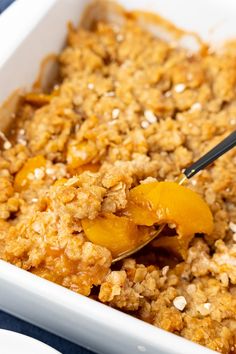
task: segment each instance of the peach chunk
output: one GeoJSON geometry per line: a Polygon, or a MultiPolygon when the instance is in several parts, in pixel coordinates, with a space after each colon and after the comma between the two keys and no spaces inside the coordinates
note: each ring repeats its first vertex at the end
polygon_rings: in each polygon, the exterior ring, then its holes
{"type": "Polygon", "coordinates": [[[177,234],[176,238],[169,237],[169,239],[162,242],[157,240],[156,244],[160,246],[168,245],[170,249],[171,242],[176,251],[177,242],[180,250],[182,248],[182,256],[184,255],[190,241],[196,233],[211,234],[213,229],[213,219],[211,211],[205,201],[196,193],[189,189],[174,182],[151,182],[153,183],[142,184],[132,189],[130,192],[128,203],[124,214],[129,218],[137,225],[143,225],[150,226],[154,224],[167,224],[176,229],[177,234]]]}
{"type": "Polygon", "coordinates": [[[85,234],[90,241],[101,246],[105,247],[111,251],[113,257],[115,258],[119,255],[134,248],[145,241],[148,237],[147,228],[140,228],[125,216],[117,216],[111,213],[107,213],[92,220],[86,219],[82,220],[82,226],[84,230],[85,234]]]}
{"type": "Polygon", "coordinates": [[[89,163],[96,157],[97,153],[97,149],[95,144],[91,141],[84,141],[79,143],[75,141],[72,141],[68,146],[67,156],[68,168],[72,170],[73,170],[89,163]]]}
{"type": "Polygon", "coordinates": [[[46,165],[46,159],[41,155],[39,155],[28,159],[26,162],[17,174],[16,174],[14,183],[14,187],[17,192],[21,192],[23,190],[28,188],[32,179],[31,177],[35,174],[36,169],[41,169],[45,167],[46,165]]]}

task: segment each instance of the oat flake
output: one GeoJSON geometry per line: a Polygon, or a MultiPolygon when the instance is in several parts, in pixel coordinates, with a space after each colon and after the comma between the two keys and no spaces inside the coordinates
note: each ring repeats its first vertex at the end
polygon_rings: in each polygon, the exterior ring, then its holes
{"type": "Polygon", "coordinates": [[[184,296],[178,296],[173,300],[173,304],[178,310],[183,311],[187,304],[187,302],[184,296]]]}
{"type": "Polygon", "coordinates": [[[117,119],[119,117],[120,111],[118,108],[114,108],[112,112],[112,119],[117,119]]]}
{"type": "Polygon", "coordinates": [[[142,121],[141,123],[141,127],[144,129],[148,128],[149,126],[149,125],[148,121],[142,121]]]}
{"type": "Polygon", "coordinates": [[[93,90],[94,88],[94,84],[92,83],[90,83],[87,85],[88,89],[93,90]]]}
{"type": "Polygon", "coordinates": [[[149,123],[155,123],[157,120],[157,118],[154,113],[150,110],[145,110],[144,113],[144,115],[146,119],[149,123]]]}
{"type": "Polygon", "coordinates": [[[175,85],[174,89],[176,93],[182,93],[185,89],[186,88],[185,84],[181,83],[176,85],[175,85]]]}
{"type": "Polygon", "coordinates": [[[11,148],[12,146],[12,145],[9,141],[5,141],[3,145],[4,149],[7,150],[11,148]]]}
{"type": "Polygon", "coordinates": [[[229,225],[230,230],[234,232],[235,234],[236,232],[236,224],[232,222],[230,222],[229,225]]]}

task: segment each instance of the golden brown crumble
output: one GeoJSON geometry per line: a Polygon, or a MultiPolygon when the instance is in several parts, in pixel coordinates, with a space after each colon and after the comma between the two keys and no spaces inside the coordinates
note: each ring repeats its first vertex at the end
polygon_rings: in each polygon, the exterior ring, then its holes
{"type": "Polygon", "coordinates": [[[161,268],[154,259],[143,256],[143,264],[136,259],[126,259],[113,269],[111,265],[111,254],[106,248],[93,244],[86,239],[81,224],[81,218],[93,219],[101,213],[118,213],[125,208],[129,189],[148,177],[160,180],[174,180],[186,166],[220,141],[236,127],[236,62],[235,51],[230,46],[229,51],[188,54],[186,50],[172,45],[152,35],[140,27],[130,18],[119,28],[100,22],[93,31],[69,28],[68,44],[59,57],[62,80],[57,94],[52,97],[49,103],[37,109],[26,102],[18,115],[23,120],[16,134],[16,141],[11,141],[12,147],[7,145],[0,155],[0,257],[20,267],[84,295],[89,295],[94,286],[100,301],[129,313],[152,324],[223,353],[234,353],[236,341],[236,246],[234,233],[228,224],[236,222],[236,151],[232,151],[218,160],[209,168],[189,182],[189,187],[201,194],[209,205],[214,216],[215,228],[211,236],[200,239],[196,238],[189,249],[187,260],[173,265],[166,256],[161,268]],[[16,178],[17,174],[29,159],[36,156],[43,156],[46,163],[29,173],[27,183],[20,189],[16,178]],[[77,145],[81,149],[78,156],[77,145]]]}

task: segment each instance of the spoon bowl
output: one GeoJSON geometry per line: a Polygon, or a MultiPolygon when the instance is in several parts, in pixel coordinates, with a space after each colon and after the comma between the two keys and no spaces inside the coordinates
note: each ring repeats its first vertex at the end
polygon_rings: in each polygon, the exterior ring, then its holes
{"type": "MultiPolygon", "coordinates": [[[[198,160],[190,166],[178,177],[176,182],[181,186],[186,180],[190,178],[203,169],[218,158],[231,149],[236,146],[236,130],[227,137],[212,149],[204,155],[198,160]]],[[[158,229],[151,233],[149,238],[134,248],[121,253],[117,257],[112,260],[112,263],[114,263],[132,255],[140,250],[147,245],[152,241],[164,230],[165,224],[161,224],[163,225],[159,225],[158,229]]]]}

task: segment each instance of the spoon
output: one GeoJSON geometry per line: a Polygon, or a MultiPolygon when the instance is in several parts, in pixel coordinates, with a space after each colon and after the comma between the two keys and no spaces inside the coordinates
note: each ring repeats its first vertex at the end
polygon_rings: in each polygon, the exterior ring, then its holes
{"type": "MultiPolygon", "coordinates": [[[[231,149],[236,146],[236,130],[233,132],[218,144],[212,149],[191,165],[187,168],[184,171],[177,179],[177,183],[181,185],[188,179],[192,177],[200,171],[216,160],[219,157],[231,149]]],[[[139,251],[153,240],[161,233],[165,226],[164,224],[159,226],[159,227],[154,233],[150,235],[150,238],[144,242],[133,249],[123,252],[119,256],[112,260],[112,264],[127,257],[139,251]]]]}

